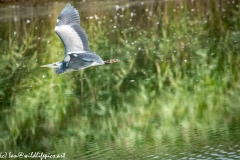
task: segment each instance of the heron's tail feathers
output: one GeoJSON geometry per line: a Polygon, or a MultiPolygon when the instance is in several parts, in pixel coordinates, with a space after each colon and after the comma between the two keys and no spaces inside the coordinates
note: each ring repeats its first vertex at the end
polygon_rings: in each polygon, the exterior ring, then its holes
{"type": "Polygon", "coordinates": [[[110,59],[112,60],[108,60],[104,61],[105,64],[109,64],[119,62],[121,61],[118,59],[110,59]]]}

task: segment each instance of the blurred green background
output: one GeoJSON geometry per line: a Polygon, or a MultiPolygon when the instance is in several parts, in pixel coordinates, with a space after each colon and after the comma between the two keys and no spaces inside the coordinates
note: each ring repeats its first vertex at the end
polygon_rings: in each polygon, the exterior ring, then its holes
{"type": "Polygon", "coordinates": [[[40,65],[61,61],[64,55],[63,45],[54,31],[57,17],[68,1],[32,1],[9,3],[0,3],[0,124],[0,152],[25,153],[40,151],[53,154],[66,153],[66,159],[155,159],[206,158],[240,158],[240,32],[240,2],[235,0],[230,1],[214,0],[202,1],[182,0],[102,1],[69,1],[80,12],[81,24],[88,36],[91,51],[96,52],[105,60],[115,58],[121,59],[120,63],[104,66],[92,67],[81,71],[71,72],[61,75],[55,74],[54,70],[41,68],[40,65]]]}

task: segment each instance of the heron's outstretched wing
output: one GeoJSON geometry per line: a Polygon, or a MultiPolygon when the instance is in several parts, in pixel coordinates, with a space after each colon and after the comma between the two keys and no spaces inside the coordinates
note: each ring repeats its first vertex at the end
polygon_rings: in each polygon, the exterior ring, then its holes
{"type": "Polygon", "coordinates": [[[64,8],[60,14],[57,20],[57,25],[56,23],[55,31],[63,42],[65,48],[65,52],[82,51],[87,51],[91,50],[89,48],[87,36],[84,30],[80,25],[80,19],[78,11],[72,6],[68,3],[64,8]]]}

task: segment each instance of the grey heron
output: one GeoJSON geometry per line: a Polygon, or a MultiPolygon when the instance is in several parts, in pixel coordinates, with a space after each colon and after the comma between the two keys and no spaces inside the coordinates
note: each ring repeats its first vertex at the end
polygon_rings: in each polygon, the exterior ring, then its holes
{"type": "Polygon", "coordinates": [[[103,61],[101,57],[95,53],[91,52],[88,43],[88,39],[86,34],[83,28],[81,27],[80,22],[80,17],[78,11],[72,5],[68,3],[63,9],[58,17],[55,29],[56,34],[59,36],[62,41],[64,45],[65,51],[65,57],[63,61],[61,62],[56,62],[52,64],[43,65],[42,67],[55,68],[55,73],[60,74],[70,71],[80,70],[93,66],[108,64],[118,62],[120,61],[117,59],[113,59],[105,61],[103,61]]]}

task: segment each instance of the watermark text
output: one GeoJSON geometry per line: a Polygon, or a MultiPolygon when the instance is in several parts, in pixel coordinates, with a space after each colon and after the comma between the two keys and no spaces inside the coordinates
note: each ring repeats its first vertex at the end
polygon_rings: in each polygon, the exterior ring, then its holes
{"type": "Polygon", "coordinates": [[[0,159],[12,158],[27,159],[39,158],[40,160],[53,159],[60,159],[65,158],[65,153],[55,154],[48,153],[38,152],[32,152],[28,153],[20,152],[16,153],[8,152],[0,152],[0,159]]]}

